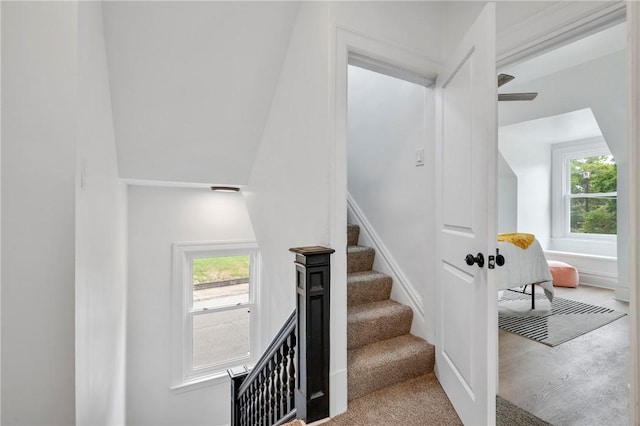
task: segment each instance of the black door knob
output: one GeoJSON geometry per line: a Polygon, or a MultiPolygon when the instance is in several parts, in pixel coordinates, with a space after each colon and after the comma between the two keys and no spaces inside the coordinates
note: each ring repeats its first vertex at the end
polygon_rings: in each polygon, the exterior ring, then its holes
{"type": "Polygon", "coordinates": [[[478,253],[475,257],[471,254],[467,254],[465,258],[465,262],[470,266],[474,264],[475,262],[481,269],[484,265],[484,257],[482,253],[478,253]]]}

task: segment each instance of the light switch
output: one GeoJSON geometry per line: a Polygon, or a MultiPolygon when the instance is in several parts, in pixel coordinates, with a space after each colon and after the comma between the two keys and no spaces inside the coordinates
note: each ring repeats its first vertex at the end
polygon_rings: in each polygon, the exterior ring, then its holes
{"type": "Polygon", "coordinates": [[[420,148],[416,150],[416,166],[423,166],[424,164],[424,148],[420,148]]]}

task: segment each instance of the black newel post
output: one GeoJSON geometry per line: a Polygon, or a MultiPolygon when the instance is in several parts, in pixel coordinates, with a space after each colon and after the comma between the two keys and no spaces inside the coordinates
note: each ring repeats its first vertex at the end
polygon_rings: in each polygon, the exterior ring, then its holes
{"type": "Polygon", "coordinates": [[[242,405],[238,402],[238,392],[242,384],[249,373],[249,372],[246,366],[242,366],[234,368],[227,370],[231,380],[231,426],[238,426],[242,423],[240,422],[241,414],[240,410],[242,405]]]}
{"type": "Polygon", "coordinates": [[[296,328],[299,345],[296,380],[296,403],[297,417],[309,423],[329,417],[329,364],[330,344],[329,331],[330,309],[330,256],[335,250],[326,247],[315,246],[289,249],[297,255],[295,260],[296,272],[297,298],[296,308],[297,312],[297,321],[296,328]]]}

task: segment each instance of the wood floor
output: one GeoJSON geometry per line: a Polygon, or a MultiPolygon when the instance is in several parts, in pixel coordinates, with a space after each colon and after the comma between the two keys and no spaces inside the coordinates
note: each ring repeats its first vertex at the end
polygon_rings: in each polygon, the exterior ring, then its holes
{"type": "MultiPolygon", "coordinates": [[[[499,329],[499,395],[554,425],[606,425],[611,426],[629,424],[628,398],[629,394],[628,356],[629,352],[629,319],[627,315],[605,326],[556,347],[551,347],[499,329]]],[[[582,285],[576,289],[555,287],[557,296],[605,307],[628,313],[628,303],[614,300],[613,291],[582,285]]]]}

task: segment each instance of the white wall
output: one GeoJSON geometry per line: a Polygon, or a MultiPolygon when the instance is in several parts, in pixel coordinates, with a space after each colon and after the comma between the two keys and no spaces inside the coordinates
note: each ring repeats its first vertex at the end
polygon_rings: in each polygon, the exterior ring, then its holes
{"type": "Polygon", "coordinates": [[[333,26],[340,26],[375,39],[392,43],[402,49],[406,49],[436,61],[440,59],[442,55],[443,25],[442,21],[444,8],[442,2],[382,1],[384,2],[372,1],[357,2],[349,1],[337,1],[330,4],[330,19],[333,26]]]}
{"type": "Polygon", "coordinates": [[[119,182],[117,161],[111,113],[111,106],[103,35],[101,3],[95,2],[83,2],[78,4],[78,104],[76,174],[76,282],[75,290],[76,334],[76,420],[78,425],[125,424],[126,289],[126,186],[119,182]]]}
{"type": "MultiPolygon", "coordinates": [[[[426,118],[433,115],[433,93],[425,87],[356,67],[349,66],[348,137],[347,145],[348,165],[348,188],[349,192],[398,268],[406,278],[408,286],[419,295],[421,305],[428,300],[428,289],[432,288],[434,279],[433,250],[435,212],[433,204],[429,202],[435,198],[434,175],[434,123],[426,118]],[[423,149],[425,162],[423,166],[416,166],[416,149],[423,149]],[[431,106],[427,115],[427,105],[431,106]]],[[[414,327],[419,321],[418,334],[423,337],[434,336],[433,330],[425,330],[425,317],[414,311],[414,327]]],[[[399,291],[400,283],[395,282],[393,289],[399,291]]]]}
{"type": "Polygon", "coordinates": [[[55,425],[75,424],[75,366],[74,307],[75,173],[77,58],[77,4],[65,2],[2,2],[2,186],[1,190],[2,202],[2,424],[55,425]]]}
{"type": "MultiPolygon", "coordinates": [[[[626,92],[626,51],[623,50],[566,70],[533,81],[519,82],[515,80],[509,84],[509,91],[531,90],[541,92],[536,101],[516,106],[501,104],[500,109],[500,124],[505,125],[578,110],[585,108],[591,108],[606,141],[618,165],[618,232],[617,243],[618,263],[618,282],[616,286],[616,297],[624,300],[628,300],[628,196],[630,189],[628,185],[626,92]]],[[[554,245],[552,249],[567,251],[572,249],[565,245],[554,245]]],[[[585,252],[583,248],[578,251],[585,252]]]]}
{"type": "Polygon", "coordinates": [[[517,177],[517,229],[508,232],[522,232],[535,234],[543,248],[547,248],[550,240],[551,220],[551,154],[550,145],[541,143],[537,144],[524,143],[516,137],[507,138],[500,135],[499,142],[499,148],[500,152],[517,177]]]}
{"type": "MultiPolygon", "coordinates": [[[[344,101],[335,99],[336,25],[356,32],[403,46],[437,60],[440,56],[441,5],[429,2],[330,2],[312,3],[303,2],[300,7],[273,101],[245,195],[256,234],[264,259],[264,279],[275,287],[270,303],[272,325],[267,326],[272,335],[294,307],[295,293],[291,290],[294,280],[293,256],[287,251],[289,247],[312,244],[331,245],[336,251],[332,259],[332,287],[331,362],[330,375],[332,396],[331,413],[336,415],[346,408],[346,167],[340,158],[346,157],[346,145],[336,145],[334,127],[335,102],[344,101]]],[[[345,99],[347,93],[337,93],[345,99]]]]}
{"type": "Polygon", "coordinates": [[[294,256],[287,250],[292,247],[328,244],[329,180],[329,148],[327,140],[328,88],[327,62],[328,54],[328,3],[302,3],[299,11],[265,128],[245,195],[249,211],[263,259],[263,280],[272,290],[266,295],[270,321],[266,329],[267,343],[295,307],[295,281],[294,256]]]}
{"type": "MultiPolygon", "coordinates": [[[[471,26],[485,6],[487,1],[446,1],[444,8],[446,24],[443,27],[442,55],[445,55],[456,47],[469,27],[471,26]]],[[[499,10],[499,1],[496,9],[499,10]]],[[[501,23],[497,20],[497,26],[501,23]]]]}
{"type": "MultiPolygon", "coordinates": [[[[230,422],[230,399],[228,379],[223,379],[213,384],[171,391],[171,328],[172,242],[252,240],[254,236],[242,195],[237,193],[214,193],[208,188],[173,188],[130,186],[128,190],[128,256],[127,369],[127,425],[224,425],[230,422]]],[[[268,282],[263,285],[266,293],[272,293],[268,282]]]]}
{"type": "Polygon", "coordinates": [[[517,177],[502,155],[499,151],[498,156],[498,190],[497,194],[498,198],[498,220],[497,227],[499,233],[508,233],[517,231],[518,196],[518,182],[517,177]]]}

